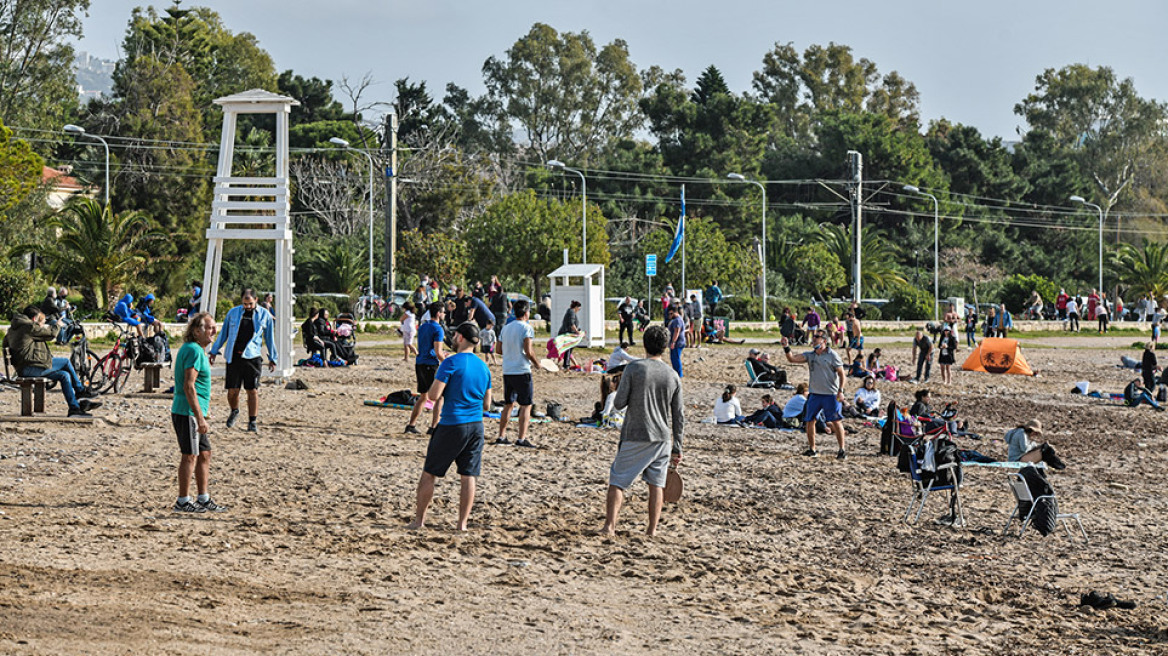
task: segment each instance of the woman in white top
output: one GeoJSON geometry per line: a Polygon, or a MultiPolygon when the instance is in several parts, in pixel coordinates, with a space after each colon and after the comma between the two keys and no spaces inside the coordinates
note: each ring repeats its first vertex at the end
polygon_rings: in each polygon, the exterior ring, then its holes
{"type": "Polygon", "coordinates": [[[715,418],[719,424],[736,424],[741,422],[744,418],[742,408],[740,403],[736,396],[736,386],[732,385],[727,385],[721,396],[716,402],[714,408],[715,418]]]}
{"type": "Polygon", "coordinates": [[[416,332],[417,326],[413,303],[407,301],[403,306],[403,310],[401,321],[400,331],[402,335],[404,348],[403,359],[408,362],[411,355],[417,356],[417,349],[413,346],[413,342],[416,332]]]}
{"type": "Polygon", "coordinates": [[[863,385],[857,391],[854,398],[855,408],[865,416],[876,417],[880,415],[881,395],[880,391],[876,388],[876,377],[870,376],[864,379],[863,385]]]}

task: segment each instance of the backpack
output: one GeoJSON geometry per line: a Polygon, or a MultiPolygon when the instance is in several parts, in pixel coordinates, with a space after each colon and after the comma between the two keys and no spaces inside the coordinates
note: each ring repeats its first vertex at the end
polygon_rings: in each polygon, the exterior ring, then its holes
{"type": "Polygon", "coordinates": [[[386,395],[384,402],[403,405],[415,405],[416,401],[418,397],[414,395],[408,390],[399,390],[386,395]]]}

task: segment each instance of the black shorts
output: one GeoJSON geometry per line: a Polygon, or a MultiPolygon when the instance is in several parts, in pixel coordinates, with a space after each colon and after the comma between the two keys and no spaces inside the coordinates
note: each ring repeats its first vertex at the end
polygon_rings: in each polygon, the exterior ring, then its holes
{"type": "Polygon", "coordinates": [[[427,450],[424,467],[425,472],[439,478],[444,477],[450,465],[456,463],[458,474],[462,476],[479,476],[481,468],[481,457],[484,440],[484,424],[480,421],[471,423],[452,425],[438,425],[430,439],[427,450]]]}
{"type": "Polygon", "coordinates": [[[197,455],[202,452],[208,452],[212,450],[208,436],[197,432],[197,422],[195,416],[176,414],[172,413],[172,423],[174,427],[181,453],[185,455],[197,455]]]}
{"type": "Polygon", "coordinates": [[[533,405],[533,381],[532,374],[511,374],[503,376],[504,388],[503,399],[504,403],[516,403],[520,406],[529,406],[533,405]]]}
{"type": "Polygon", "coordinates": [[[419,394],[426,394],[432,385],[439,365],[419,364],[415,364],[415,370],[419,394]]]}
{"type": "Polygon", "coordinates": [[[237,356],[226,366],[226,389],[230,390],[242,388],[246,390],[258,390],[262,367],[262,357],[248,359],[237,356]]]}

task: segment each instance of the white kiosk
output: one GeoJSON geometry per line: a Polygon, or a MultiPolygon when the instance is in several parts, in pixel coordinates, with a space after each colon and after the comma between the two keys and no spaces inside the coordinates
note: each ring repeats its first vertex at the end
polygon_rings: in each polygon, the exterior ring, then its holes
{"type": "Polygon", "coordinates": [[[572,301],[577,300],[583,304],[579,313],[580,324],[586,336],[581,345],[588,347],[605,347],[605,285],[603,264],[565,264],[548,275],[551,280],[551,326],[553,333],[558,329],[572,301]]]}
{"type": "Polygon", "coordinates": [[[263,240],[275,245],[275,342],[278,353],[277,376],[289,377],[293,370],[293,234],[289,220],[288,161],[289,157],[288,118],[291,107],[301,104],[294,99],[259,89],[253,89],[235,95],[219,98],[212,101],[223,108],[224,116],[209,228],[206,232],[208,247],[203,280],[204,287],[202,307],[214,315],[219,294],[220,273],[224,239],[263,240]],[[275,171],[272,177],[235,177],[232,172],[237,116],[247,114],[275,114],[275,171]]]}

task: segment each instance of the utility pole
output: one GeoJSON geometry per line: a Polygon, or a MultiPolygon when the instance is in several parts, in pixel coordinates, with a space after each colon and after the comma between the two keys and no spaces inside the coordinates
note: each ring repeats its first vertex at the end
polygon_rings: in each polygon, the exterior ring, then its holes
{"type": "Polygon", "coordinates": [[[384,298],[389,302],[393,297],[393,291],[397,288],[396,277],[396,242],[397,188],[397,150],[398,117],[392,112],[386,116],[386,139],[390,147],[390,163],[385,172],[387,197],[386,215],[385,260],[387,273],[386,278],[387,289],[384,298]]]}
{"type": "Polygon", "coordinates": [[[855,255],[854,272],[854,301],[859,302],[861,298],[861,276],[862,270],[861,266],[862,204],[862,155],[858,151],[850,150],[847,152],[850,163],[853,183],[852,198],[855,243],[854,248],[855,255]]]}

